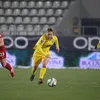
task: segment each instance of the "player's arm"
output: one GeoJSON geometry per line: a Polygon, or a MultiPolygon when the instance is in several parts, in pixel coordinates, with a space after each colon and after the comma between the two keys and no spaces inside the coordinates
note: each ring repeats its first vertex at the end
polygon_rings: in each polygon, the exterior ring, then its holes
{"type": "Polygon", "coordinates": [[[55,36],[55,43],[57,52],[59,52],[60,51],[58,38],[55,36]]]}
{"type": "Polygon", "coordinates": [[[36,44],[34,48],[36,48],[34,49],[42,54],[40,55],[46,56],[45,52],[43,52],[42,48],[41,48],[45,41],[44,37],[43,36],[41,37],[40,38],[36,44]]]}
{"type": "Polygon", "coordinates": [[[0,34],[0,46],[3,46],[4,45],[4,41],[2,36],[0,34]]]}

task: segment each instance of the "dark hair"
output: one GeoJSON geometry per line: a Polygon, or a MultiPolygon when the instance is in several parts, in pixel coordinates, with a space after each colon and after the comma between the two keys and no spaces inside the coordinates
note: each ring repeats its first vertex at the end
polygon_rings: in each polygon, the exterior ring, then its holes
{"type": "Polygon", "coordinates": [[[48,28],[47,31],[49,32],[53,32],[53,29],[52,28],[48,28]]]}

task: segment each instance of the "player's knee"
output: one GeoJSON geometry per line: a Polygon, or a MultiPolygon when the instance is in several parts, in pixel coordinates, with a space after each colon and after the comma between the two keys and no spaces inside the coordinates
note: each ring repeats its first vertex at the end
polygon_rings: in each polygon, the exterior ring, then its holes
{"type": "Polygon", "coordinates": [[[36,65],[32,68],[37,69],[38,67],[38,65],[36,65]]]}
{"type": "Polygon", "coordinates": [[[6,65],[7,64],[2,64],[2,68],[3,66],[5,69],[6,65]]]}
{"type": "Polygon", "coordinates": [[[43,65],[42,68],[46,68],[46,65],[43,65]]]}
{"type": "Polygon", "coordinates": [[[6,67],[6,62],[1,62],[2,66],[5,67],[6,67]]]}
{"type": "Polygon", "coordinates": [[[48,60],[44,60],[42,64],[43,66],[47,66],[48,62],[48,60]]]}
{"type": "Polygon", "coordinates": [[[42,65],[44,68],[47,66],[47,62],[43,62],[42,65]]]}

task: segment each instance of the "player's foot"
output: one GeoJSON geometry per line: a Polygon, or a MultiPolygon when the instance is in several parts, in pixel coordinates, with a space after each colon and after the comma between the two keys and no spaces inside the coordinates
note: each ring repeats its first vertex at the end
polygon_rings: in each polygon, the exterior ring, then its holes
{"type": "Polygon", "coordinates": [[[10,72],[10,73],[13,78],[15,74],[13,66],[10,72]]]}
{"type": "Polygon", "coordinates": [[[32,74],[30,78],[30,81],[33,81],[35,76],[35,75],[32,74]]]}
{"type": "Polygon", "coordinates": [[[38,84],[42,84],[43,83],[43,79],[39,79],[38,84]]]}

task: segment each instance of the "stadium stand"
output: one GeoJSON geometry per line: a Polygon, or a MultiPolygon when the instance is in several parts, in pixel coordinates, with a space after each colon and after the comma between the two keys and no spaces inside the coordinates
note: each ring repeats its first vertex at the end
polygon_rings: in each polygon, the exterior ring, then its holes
{"type": "Polygon", "coordinates": [[[9,35],[40,35],[44,33],[46,31],[47,27],[56,25],[58,23],[63,19],[63,16],[65,12],[65,10],[68,10],[68,6],[71,0],[59,0],[61,1],[55,0],[50,0],[46,1],[34,0],[3,0],[1,1],[0,2],[0,31],[3,35],[5,32],[9,35]]]}

